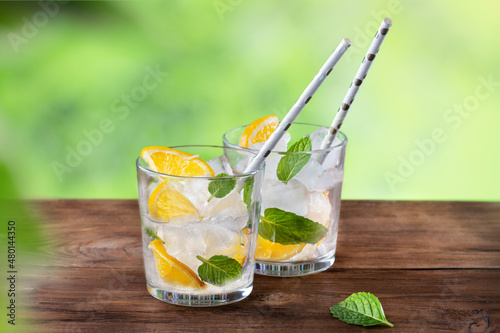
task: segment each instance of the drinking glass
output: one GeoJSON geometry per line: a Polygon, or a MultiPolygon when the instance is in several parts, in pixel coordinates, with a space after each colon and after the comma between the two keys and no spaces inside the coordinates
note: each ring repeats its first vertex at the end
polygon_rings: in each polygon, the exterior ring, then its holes
{"type": "MultiPolygon", "coordinates": [[[[266,160],[262,198],[262,209],[256,251],[256,274],[275,276],[297,276],[321,272],[332,266],[335,261],[345,157],[347,138],[344,133],[339,132],[331,146],[324,150],[319,149],[322,141],[328,131],[328,127],[302,123],[294,123],[266,160]],[[310,137],[311,148],[304,151],[286,151],[288,146],[305,137],[310,137]],[[292,174],[299,169],[298,173],[292,174]]],[[[223,146],[238,148],[239,140],[246,127],[242,126],[227,131],[223,136],[223,146]]],[[[259,143],[249,147],[257,152],[263,143],[259,143]]]]}
{"type": "Polygon", "coordinates": [[[216,176],[203,176],[187,177],[164,174],[152,171],[140,156],[136,162],[138,181],[139,204],[142,227],[143,252],[147,289],[154,298],[170,303],[191,306],[213,306],[227,304],[239,301],[248,296],[252,290],[255,265],[254,256],[260,210],[263,167],[251,172],[244,173],[244,169],[255,154],[247,149],[197,145],[170,147],[190,154],[198,155],[211,166],[216,176]]]}

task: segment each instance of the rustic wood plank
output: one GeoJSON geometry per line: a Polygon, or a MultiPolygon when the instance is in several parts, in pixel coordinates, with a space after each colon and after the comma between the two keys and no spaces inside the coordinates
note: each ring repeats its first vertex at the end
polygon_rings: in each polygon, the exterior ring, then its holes
{"type": "Polygon", "coordinates": [[[56,268],[45,276],[52,281],[32,291],[31,319],[40,321],[34,327],[49,332],[72,332],[78,329],[96,331],[131,331],[152,332],[156,330],[175,331],[210,331],[244,329],[259,331],[266,327],[295,332],[306,331],[320,332],[327,330],[347,332],[361,332],[361,328],[343,323],[331,317],[329,307],[357,291],[370,291],[380,298],[388,320],[395,324],[396,332],[469,332],[469,328],[477,324],[490,326],[489,332],[494,332],[500,320],[500,290],[497,283],[500,279],[500,270],[377,270],[359,269],[353,270],[335,269],[315,275],[284,279],[256,276],[253,293],[245,300],[231,305],[212,308],[192,308],[175,306],[155,300],[146,292],[144,276],[140,270],[122,269],[110,274],[109,269],[101,268],[86,271],[84,278],[80,269],[56,268]]]}
{"type": "Polygon", "coordinates": [[[332,269],[322,273],[298,278],[275,278],[256,276],[253,293],[246,300],[232,305],[213,308],[191,308],[169,305],[154,299],[146,292],[142,261],[139,214],[136,200],[42,200],[34,203],[42,215],[46,232],[51,235],[45,251],[46,260],[37,262],[23,275],[30,287],[23,298],[28,311],[19,316],[19,322],[30,324],[30,331],[69,332],[139,331],[144,332],[167,331],[206,331],[247,329],[251,331],[262,331],[265,327],[295,332],[304,331],[320,332],[327,330],[347,332],[362,332],[363,328],[345,324],[331,317],[327,309],[356,291],[370,291],[381,299],[388,319],[397,326],[397,332],[493,332],[499,329],[500,315],[500,203],[444,202],[345,201],[342,208],[337,261],[332,269]]]}
{"type": "Polygon", "coordinates": [[[336,265],[345,268],[500,268],[500,203],[462,202],[426,202],[404,201],[343,201],[341,209],[341,217],[339,231],[339,243],[336,265]]]}
{"type": "MultiPolygon", "coordinates": [[[[500,203],[454,202],[369,201],[344,201],[342,204],[336,265],[342,268],[500,268],[500,203]]],[[[140,220],[137,202],[133,200],[58,200],[56,201],[42,201],[39,205],[45,213],[46,229],[51,236],[50,242],[55,252],[50,254],[62,260],[67,260],[66,265],[105,264],[109,261],[120,260],[128,255],[141,256],[140,251],[131,251],[140,241],[140,220]],[[74,263],[75,255],[81,255],[74,263]]],[[[121,263],[129,266],[129,261],[121,263]]]]}

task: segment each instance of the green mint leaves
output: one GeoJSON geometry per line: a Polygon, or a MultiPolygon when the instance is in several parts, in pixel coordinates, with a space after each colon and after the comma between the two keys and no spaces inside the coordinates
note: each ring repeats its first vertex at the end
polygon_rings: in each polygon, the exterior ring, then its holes
{"type": "Polygon", "coordinates": [[[142,225],[148,236],[151,238],[159,240],[161,243],[165,244],[165,242],[160,238],[159,237],[152,229],[145,226],[143,222],[142,225]]]}
{"type": "Polygon", "coordinates": [[[254,178],[252,177],[246,179],[244,188],[243,189],[243,202],[249,207],[251,206],[252,200],[251,196],[253,191],[254,183],[254,178]]]}
{"type": "MultiPolygon", "coordinates": [[[[208,190],[211,195],[208,199],[208,203],[213,197],[222,198],[229,194],[236,186],[236,180],[233,178],[221,178],[219,179],[215,179],[210,182],[208,186],[208,190]]],[[[216,174],[216,178],[229,176],[225,173],[221,173],[217,175],[216,174]]]]}
{"type": "MultiPolygon", "coordinates": [[[[249,217],[252,212],[252,195],[254,187],[254,177],[252,177],[246,179],[245,184],[243,190],[243,202],[246,204],[249,215],[249,217]]],[[[252,228],[252,222],[251,218],[250,218],[246,226],[248,228],[252,228]]]]}
{"type": "Polygon", "coordinates": [[[319,223],[310,220],[304,217],[276,208],[268,208],[261,217],[261,221],[259,224],[259,235],[267,240],[284,245],[288,245],[304,243],[314,244],[321,240],[326,234],[328,229],[319,223]]]}
{"type": "Polygon", "coordinates": [[[331,307],[330,310],[331,314],[336,318],[347,323],[362,326],[371,326],[379,324],[384,324],[391,327],[395,326],[386,320],[381,304],[377,297],[370,293],[364,292],[359,292],[353,294],[343,301],[331,307]]]}
{"type": "Polygon", "coordinates": [[[312,144],[311,140],[309,136],[306,136],[301,139],[288,148],[287,153],[295,152],[292,154],[287,154],[282,157],[279,162],[277,168],[277,178],[286,184],[291,179],[306,165],[309,160],[311,156],[309,153],[296,153],[303,151],[308,151],[312,150],[312,144]]]}
{"type": "Polygon", "coordinates": [[[238,278],[242,275],[243,271],[241,266],[238,261],[232,258],[222,255],[214,255],[208,260],[198,255],[197,258],[204,263],[198,267],[198,274],[201,280],[216,286],[221,286],[228,282],[238,278]]]}
{"type": "MultiPolygon", "coordinates": [[[[259,225],[259,235],[267,240],[284,245],[288,245],[304,243],[314,244],[321,240],[327,233],[327,228],[318,223],[301,216],[275,208],[270,208],[265,210],[264,214],[259,225]]],[[[290,146],[285,154],[280,160],[277,167],[277,177],[285,184],[295,176],[308,162],[311,156],[308,152],[312,150],[312,143],[309,136],[305,136],[290,146]]]]}

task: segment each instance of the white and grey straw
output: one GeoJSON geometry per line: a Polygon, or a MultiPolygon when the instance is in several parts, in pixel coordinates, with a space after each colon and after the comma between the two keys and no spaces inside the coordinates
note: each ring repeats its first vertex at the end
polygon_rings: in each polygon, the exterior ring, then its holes
{"type": "Polygon", "coordinates": [[[344,38],[340,43],[332,54],[321,68],[318,73],[310,83],[293,106],[285,116],[276,129],[265,143],[256,156],[246,168],[245,172],[249,172],[258,168],[276,145],[280,139],[288,129],[299,114],[310,100],[319,87],[330,73],[336,64],[350,46],[351,42],[348,38],[344,38]]]}
{"type": "MultiPolygon", "coordinates": [[[[348,111],[353,102],[355,97],[373,62],[392,24],[392,20],[389,18],[384,18],[356,74],[339,108],[326,136],[321,144],[320,149],[325,149],[329,148],[340,128],[344,120],[348,113],[348,111]]],[[[322,163],[327,155],[323,154],[319,157],[318,162],[322,163]]]]}

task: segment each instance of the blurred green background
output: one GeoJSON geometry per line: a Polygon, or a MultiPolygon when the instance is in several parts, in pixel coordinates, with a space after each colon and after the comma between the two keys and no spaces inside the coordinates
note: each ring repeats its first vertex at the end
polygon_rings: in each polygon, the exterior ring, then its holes
{"type": "Polygon", "coordinates": [[[149,145],[220,144],[222,132],[272,113],[283,117],[343,37],[350,37],[354,44],[296,121],[329,125],[383,17],[390,16],[394,23],[343,127],[349,138],[343,194],[343,199],[452,200],[500,201],[500,163],[498,127],[500,123],[500,45],[498,41],[500,1],[488,0],[475,4],[456,1],[306,1],[192,0],[184,1],[72,2],[0,2],[0,161],[19,194],[25,198],[137,198],[134,161],[143,147],[149,145]]]}

